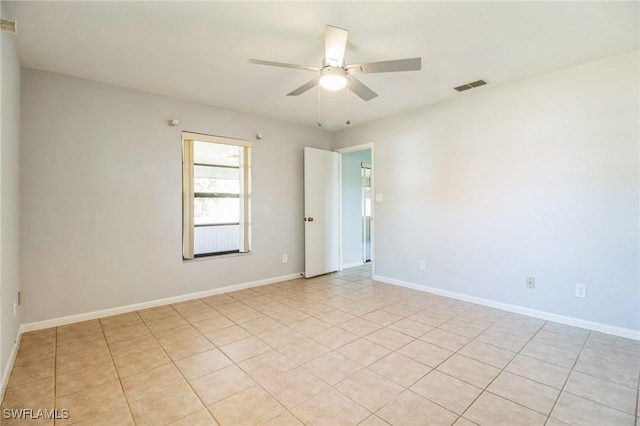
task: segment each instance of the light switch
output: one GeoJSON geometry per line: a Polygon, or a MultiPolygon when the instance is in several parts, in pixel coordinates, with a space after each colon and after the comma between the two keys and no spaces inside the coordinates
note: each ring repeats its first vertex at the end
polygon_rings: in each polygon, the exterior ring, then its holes
{"type": "Polygon", "coordinates": [[[378,202],[383,202],[383,194],[381,193],[376,193],[375,197],[375,201],[378,202]]]}

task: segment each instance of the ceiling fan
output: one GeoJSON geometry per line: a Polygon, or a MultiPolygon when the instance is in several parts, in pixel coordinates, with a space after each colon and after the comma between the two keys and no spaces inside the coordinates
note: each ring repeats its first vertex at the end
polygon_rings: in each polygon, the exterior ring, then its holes
{"type": "Polygon", "coordinates": [[[335,91],[346,87],[366,102],[379,95],[354,77],[358,74],[421,70],[421,58],[414,58],[367,63],[349,64],[344,64],[344,56],[348,35],[347,30],[326,24],[325,33],[325,55],[323,60],[322,67],[317,67],[268,61],[256,59],[249,59],[249,63],[264,65],[306,70],[315,72],[319,74],[313,79],[287,94],[287,96],[297,96],[318,85],[328,90],[335,91]]]}

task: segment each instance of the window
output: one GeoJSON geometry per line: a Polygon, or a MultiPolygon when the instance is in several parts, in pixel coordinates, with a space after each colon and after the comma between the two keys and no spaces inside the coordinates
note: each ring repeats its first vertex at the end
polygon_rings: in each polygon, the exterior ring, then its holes
{"type": "Polygon", "coordinates": [[[183,259],[193,259],[199,257],[250,252],[250,142],[234,139],[183,132],[183,259]]]}

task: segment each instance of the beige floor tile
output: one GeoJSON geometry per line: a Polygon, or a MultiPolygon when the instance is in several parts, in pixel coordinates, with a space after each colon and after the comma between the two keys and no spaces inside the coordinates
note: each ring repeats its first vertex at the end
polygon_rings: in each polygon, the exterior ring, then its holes
{"type": "Polygon", "coordinates": [[[486,328],[475,325],[471,323],[455,319],[452,319],[443,324],[438,327],[441,329],[470,338],[474,338],[486,330],[486,328]]]}
{"type": "Polygon", "coordinates": [[[257,335],[257,337],[274,348],[278,348],[305,337],[303,334],[299,333],[292,329],[286,326],[282,326],[267,332],[257,335]]]}
{"type": "Polygon", "coordinates": [[[92,367],[77,369],[67,373],[56,375],[56,397],[60,397],[84,390],[88,388],[119,379],[112,361],[92,367]]]}
{"type": "Polygon", "coordinates": [[[390,325],[404,318],[403,316],[394,314],[383,310],[377,310],[367,314],[362,317],[364,319],[385,327],[390,325]]]}
{"type": "Polygon", "coordinates": [[[388,423],[377,416],[373,414],[372,414],[360,423],[359,422],[358,426],[386,426],[390,425],[388,423]]]}
{"type": "Polygon", "coordinates": [[[223,329],[234,326],[235,324],[234,322],[222,315],[218,315],[210,318],[203,319],[198,321],[192,322],[192,324],[200,333],[205,334],[214,332],[223,329]]]}
{"type": "Polygon", "coordinates": [[[356,318],[355,316],[345,312],[335,309],[334,309],[318,315],[317,314],[317,318],[323,321],[333,325],[338,325],[356,318]]]}
{"type": "Polygon", "coordinates": [[[291,412],[285,411],[284,413],[273,419],[263,424],[263,426],[304,426],[291,412]]]}
{"type": "Polygon", "coordinates": [[[338,327],[330,327],[308,337],[322,344],[327,347],[334,350],[351,342],[358,339],[360,337],[338,327]]]}
{"type": "Polygon", "coordinates": [[[109,345],[109,348],[113,359],[116,359],[130,356],[137,353],[144,352],[151,349],[157,349],[161,347],[153,335],[149,335],[138,338],[119,342],[109,345]]]}
{"type": "Polygon", "coordinates": [[[403,391],[405,388],[368,369],[363,369],[339,383],[335,388],[355,401],[370,411],[374,412],[403,391]]]}
{"type": "Polygon", "coordinates": [[[237,363],[256,356],[271,350],[272,348],[256,337],[250,337],[220,347],[220,350],[228,357],[232,360],[237,363]]]}
{"type": "Polygon", "coordinates": [[[626,362],[621,362],[621,360],[612,360],[613,357],[609,354],[602,354],[589,351],[586,348],[581,354],[575,366],[575,370],[601,379],[628,387],[637,387],[638,368],[635,362],[630,361],[626,362]]]}
{"type": "Polygon", "coordinates": [[[469,407],[482,391],[481,389],[448,375],[434,370],[427,375],[410,388],[411,390],[437,404],[457,414],[461,414],[469,407]]]}
{"type": "Polygon", "coordinates": [[[571,370],[522,355],[517,355],[504,370],[518,375],[561,390],[564,385],[571,370]]]}
{"type": "Polygon", "coordinates": [[[567,339],[584,343],[590,335],[590,331],[586,329],[553,322],[549,322],[545,323],[541,331],[545,332],[549,331],[554,333],[563,335],[567,339]]]}
{"type": "Polygon", "coordinates": [[[487,389],[492,393],[548,416],[552,409],[556,401],[559,394],[559,390],[508,372],[502,372],[491,384],[487,389]]]}
{"type": "Polygon", "coordinates": [[[267,379],[263,383],[264,388],[275,397],[281,404],[290,409],[318,394],[328,388],[325,383],[310,373],[299,367],[277,376],[267,379]]]}
{"type": "Polygon", "coordinates": [[[189,415],[169,424],[168,426],[218,426],[218,424],[207,409],[203,409],[189,415]]]}
{"type": "Polygon", "coordinates": [[[56,355],[59,356],[66,355],[89,350],[101,347],[106,347],[107,343],[104,336],[101,332],[100,334],[93,334],[83,337],[76,337],[65,340],[57,340],[56,355]]]}
{"type": "Polygon", "coordinates": [[[152,308],[138,311],[138,313],[145,323],[162,319],[173,316],[178,316],[178,312],[169,305],[160,306],[152,308]]]}
{"type": "MultiPolygon", "coordinates": [[[[455,426],[477,426],[477,424],[468,420],[463,417],[461,417],[452,425],[455,426]]],[[[548,422],[545,426],[551,426],[548,422]]]]}
{"type": "Polygon", "coordinates": [[[545,344],[531,341],[522,349],[521,354],[565,368],[572,369],[578,356],[578,354],[574,352],[561,349],[555,346],[545,344]]]}
{"type": "Polygon", "coordinates": [[[303,338],[281,347],[277,350],[295,362],[300,365],[306,363],[327,353],[331,350],[323,345],[309,338],[303,338]]]}
{"type": "Polygon", "coordinates": [[[409,387],[429,372],[432,368],[413,360],[399,353],[395,352],[390,354],[369,366],[370,369],[404,387],[409,387]]]}
{"type": "Polygon", "coordinates": [[[210,308],[207,304],[207,308],[191,312],[185,312],[180,314],[189,322],[193,324],[193,323],[213,318],[221,317],[222,316],[216,309],[210,308]]]}
{"type": "Polygon", "coordinates": [[[398,352],[403,355],[422,363],[430,367],[435,367],[437,366],[451,356],[453,352],[420,340],[416,340],[401,348],[398,352]]]}
{"type": "Polygon", "coordinates": [[[175,303],[170,306],[177,311],[180,315],[184,316],[189,313],[196,312],[203,310],[207,310],[211,308],[200,299],[195,299],[189,300],[183,302],[175,303]]]}
{"type": "Polygon", "coordinates": [[[112,363],[110,352],[107,346],[105,346],[66,355],[59,355],[56,359],[56,374],[58,375],[79,369],[86,369],[112,363]]]}
{"type": "Polygon", "coordinates": [[[446,349],[452,351],[457,351],[471,341],[471,338],[459,335],[442,329],[436,328],[420,337],[421,340],[446,349]]]}
{"type": "Polygon", "coordinates": [[[198,398],[187,384],[184,383],[180,385],[153,393],[140,400],[130,403],[130,408],[134,418],[136,425],[163,425],[180,419],[188,415],[195,413],[204,408],[202,404],[198,398]]]}
{"type": "Polygon", "coordinates": [[[473,385],[484,389],[501,371],[496,368],[464,356],[456,354],[437,367],[438,370],[473,385]]]}
{"type": "Polygon", "coordinates": [[[159,331],[172,329],[181,326],[187,325],[189,323],[182,316],[176,315],[160,319],[146,322],[147,327],[154,333],[159,331]]]}
{"type": "Polygon", "coordinates": [[[182,340],[178,342],[174,342],[163,345],[165,351],[174,362],[185,358],[216,348],[206,337],[200,335],[194,337],[182,340]]]}
{"type": "Polygon", "coordinates": [[[475,340],[470,342],[464,347],[457,352],[460,354],[492,366],[502,369],[515,357],[516,353],[485,343],[475,340]]]}
{"type": "Polygon", "coordinates": [[[388,326],[391,329],[397,331],[415,338],[421,337],[422,336],[433,329],[433,327],[423,323],[406,318],[403,319],[388,326]]]}
{"type": "Polygon", "coordinates": [[[103,330],[99,320],[91,320],[78,323],[69,324],[55,328],[56,339],[58,342],[73,339],[87,337],[94,335],[103,335],[103,330]]]}
{"type": "Polygon", "coordinates": [[[218,295],[210,296],[203,298],[199,299],[209,306],[214,308],[237,301],[227,294],[220,294],[218,295]]]}
{"type": "Polygon", "coordinates": [[[546,326],[531,339],[532,342],[541,343],[553,346],[575,353],[579,353],[582,349],[586,340],[586,336],[582,338],[577,338],[558,333],[544,330],[546,326]]]}
{"type": "Polygon", "coordinates": [[[298,332],[307,336],[312,335],[326,329],[327,329],[333,326],[328,323],[312,317],[298,322],[295,322],[289,325],[290,327],[298,332]]]}
{"type": "Polygon", "coordinates": [[[475,338],[479,341],[514,352],[519,352],[529,340],[527,339],[510,335],[490,328],[475,338]]]}
{"type": "Polygon", "coordinates": [[[269,316],[274,315],[287,310],[291,309],[291,307],[282,303],[276,302],[254,308],[265,315],[269,316]]]}
{"type": "Polygon", "coordinates": [[[368,340],[378,344],[387,348],[393,351],[397,350],[415,340],[413,337],[404,334],[387,328],[382,328],[364,337],[368,340]]]}
{"type": "Polygon", "coordinates": [[[259,382],[261,382],[266,379],[273,377],[297,367],[297,364],[285,356],[274,350],[267,352],[242,362],[237,365],[241,368],[254,379],[259,382]]]}
{"type": "Polygon", "coordinates": [[[153,334],[157,340],[162,346],[169,344],[177,342],[194,337],[200,335],[199,331],[189,324],[177,327],[172,329],[159,331],[153,334]]]}
{"type": "Polygon", "coordinates": [[[551,417],[569,424],[577,426],[604,425],[631,426],[635,424],[635,417],[631,415],[595,402],[571,394],[566,392],[562,392],[551,414],[551,417]]]}
{"type": "Polygon", "coordinates": [[[136,311],[128,313],[108,317],[99,319],[101,325],[103,329],[118,328],[126,326],[136,325],[142,323],[142,320],[136,311]]]}
{"type": "Polygon", "coordinates": [[[330,352],[303,365],[303,367],[330,385],[335,385],[363,368],[363,366],[336,352],[330,352]]]}
{"type": "Polygon", "coordinates": [[[241,327],[237,325],[229,327],[205,334],[205,336],[208,339],[218,347],[232,343],[246,338],[251,337],[251,334],[241,327]]]}
{"type": "Polygon", "coordinates": [[[45,378],[18,386],[7,388],[2,403],[2,408],[11,408],[36,407],[40,408],[45,407],[52,408],[54,396],[54,376],[45,378]]]}
{"type": "Polygon", "coordinates": [[[120,341],[127,340],[148,335],[151,333],[145,324],[136,324],[123,327],[115,328],[108,329],[104,330],[104,334],[107,341],[110,344],[116,343],[120,341]]]}
{"type": "Polygon", "coordinates": [[[31,332],[23,333],[20,340],[20,347],[25,349],[37,347],[48,347],[56,344],[56,328],[49,328],[51,329],[40,330],[31,332]]]}
{"type": "Polygon", "coordinates": [[[124,405],[113,410],[98,414],[89,418],[73,424],[77,426],[133,426],[135,425],[129,408],[125,405],[124,405]]]}
{"type": "Polygon", "coordinates": [[[298,406],[292,410],[293,414],[301,420],[305,425],[314,426],[334,426],[338,425],[345,426],[356,425],[370,415],[368,411],[347,397],[333,389],[328,389],[298,406]]]}
{"type": "Polygon", "coordinates": [[[164,351],[159,347],[136,353],[123,358],[118,358],[114,359],[116,369],[120,378],[125,378],[135,374],[170,363],[171,361],[164,351]]]}
{"type": "Polygon", "coordinates": [[[364,366],[370,365],[392,352],[388,349],[365,339],[359,339],[336,350],[343,355],[364,366]]]}
{"type": "Polygon", "coordinates": [[[427,425],[432,426],[450,426],[457,419],[457,415],[431,402],[411,391],[407,390],[395,399],[391,401],[375,414],[392,425],[403,426],[427,425]]]}
{"type": "Polygon", "coordinates": [[[544,425],[546,420],[546,416],[490,393],[484,392],[480,396],[464,414],[464,417],[480,425],[512,426],[513,425],[525,426],[532,425],[544,425]]]}
{"type": "Polygon", "coordinates": [[[597,402],[630,414],[636,415],[636,403],[638,396],[638,390],[626,387],[575,371],[573,371],[570,376],[565,386],[564,391],[581,397],[589,400],[597,402]]]}
{"type": "Polygon", "coordinates": [[[279,403],[263,389],[259,386],[254,386],[215,404],[208,408],[220,425],[236,425],[240,426],[249,425],[257,425],[262,424],[275,418],[285,411],[284,407],[279,403]]]}
{"type": "Polygon", "coordinates": [[[177,367],[188,381],[203,376],[231,365],[234,363],[221,352],[217,349],[212,349],[175,362],[176,367],[177,367]]]}
{"type": "Polygon", "coordinates": [[[262,317],[260,318],[242,323],[242,327],[252,334],[257,335],[271,331],[276,329],[282,327],[282,324],[272,318],[268,317],[262,317]]]}
{"type": "Polygon", "coordinates": [[[242,324],[249,321],[256,319],[265,317],[265,315],[258,311],[254,309],[246,307],[247,309],[235,311],[234,312],[224,313],[225,316],[237,324],[242,324]]]}
{"type": "Polygon", "coordinates": [[[61,410],[64,409],[69,409],[69,420],[66,424],[76,423],[102,413],[120,409],[126,409],[126,401],[119,382],[114,381],[62,397],[56,399],[56,408],[61,410]]]}
{"type": "Polygon", "coordinates": [[[296,309],[287,309],[289,310],[282,311],[272,315],[273,318],[282,323],[288,325],[301,321],[311,317],[307,314],[296,309]]]}
{"type": "Polygon", "coordinates": [[[55,365],[54,358],[47,358],[47,359],[35,361],[34,362],[13,367],[9,379],[7,387],[13,387],[35,382],[53,376],[55,371],[55,365]]]}
{"type": "Polygon", "coordinates": [[[179,386],[185,382],[183,377],[173,364],[169,364],[161,366],[122,379],[121,382],[127,399],[130,403],[146,397],[151,394],[169,388],[179,386]]]}
{"type": "Polygon", "coordinates": [[[34,363],[36,362],[54,358],[56,355],[56,349],[54,345],[47,345],[34,348],[23,348],[19,349],[17,353],[16,358],[13,365],[17,366],[34,363]]]}
{"type": "Polygon", "coordinates": [[[352,301],[342,298],[335,298],[339,300],[332,301],[332,306],[344,312],[348,313],[352,315],[359,316],[365,315],[376,310],[377,308],[366,303],[352,303],[352,301]]]}
{"type": "Polygon", "coordinates": [[[235,365],[230,366],[190,381],[191,385],[205,405],[209,406],[256,384],[248,375],[235,365]]]}
{"type": "Polygon", "coordinates": [[[356,318],[338,325],[339,327],[348,331],[361,337],[365,336],[383,327],[382,326],[370,321],[368,321],[362,318],[356,318]]]}

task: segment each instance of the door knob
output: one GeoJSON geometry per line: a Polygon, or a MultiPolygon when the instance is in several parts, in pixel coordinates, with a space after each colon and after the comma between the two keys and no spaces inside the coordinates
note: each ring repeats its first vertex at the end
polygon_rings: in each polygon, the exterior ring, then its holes
{"type": "Polygon", "coordinates": [[[306,217],[305,216],[304,221],[308,221],[310,222],[314,221],[314,218],[312,217],[306,217]]]}

